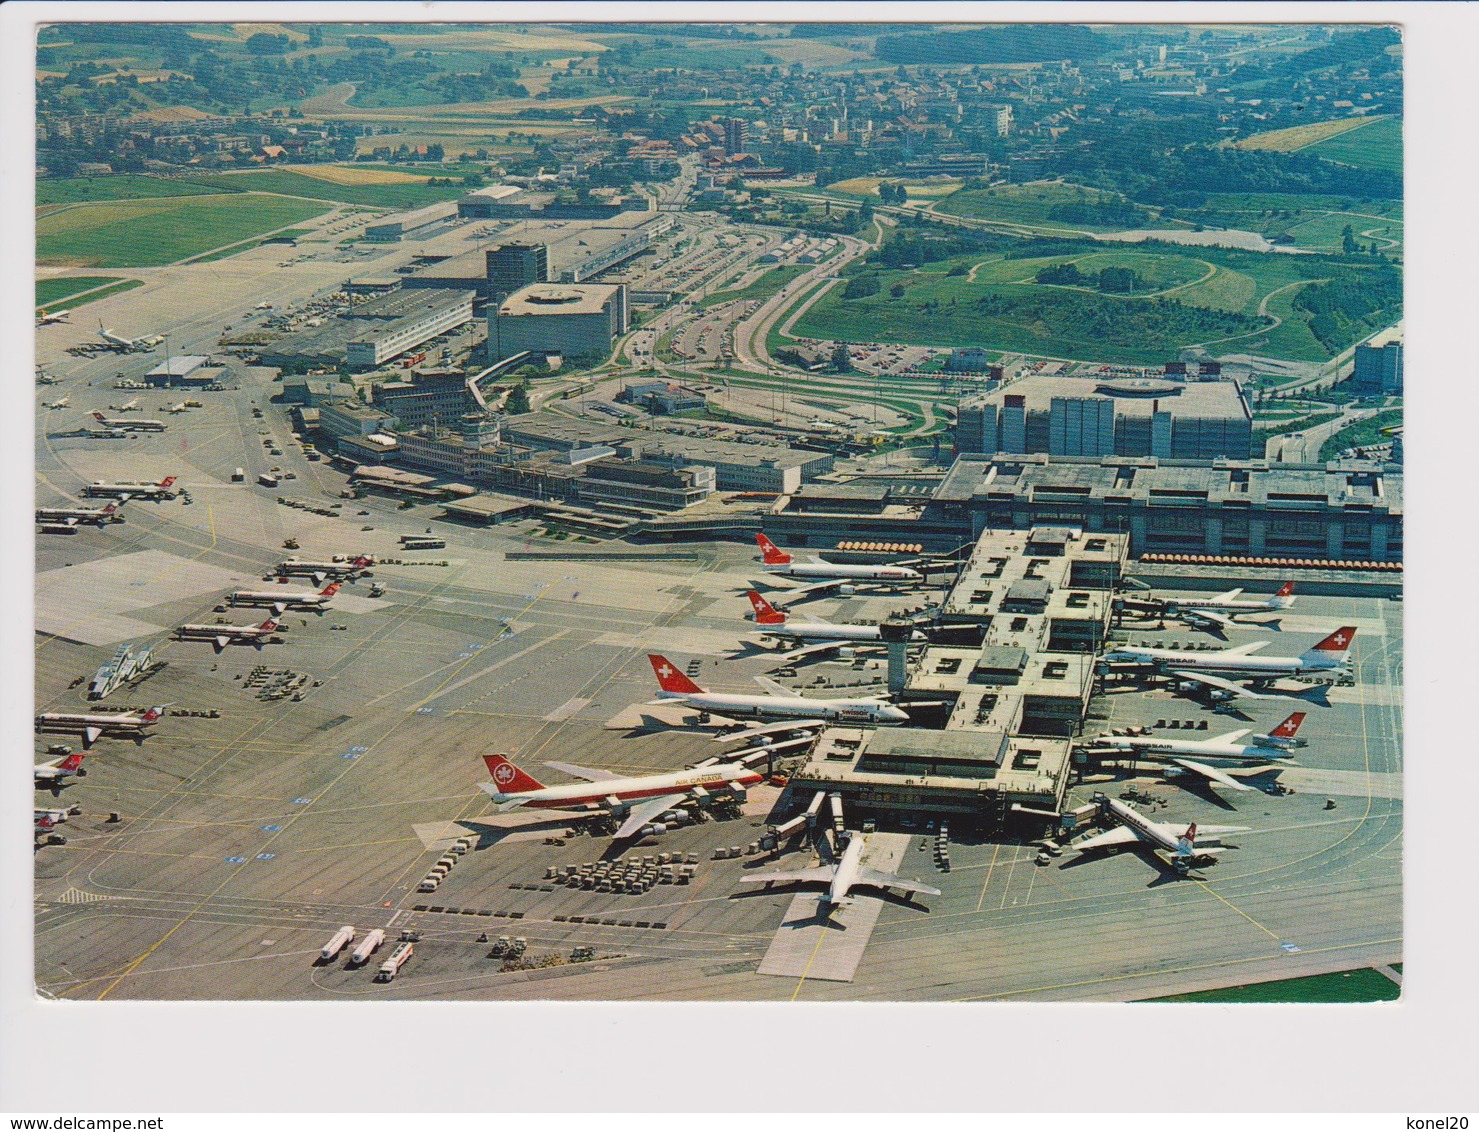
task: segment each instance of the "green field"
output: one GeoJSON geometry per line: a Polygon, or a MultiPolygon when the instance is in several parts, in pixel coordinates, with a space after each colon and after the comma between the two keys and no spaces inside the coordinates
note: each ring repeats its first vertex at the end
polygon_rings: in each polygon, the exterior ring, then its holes
{"type": "Polygon", "coordinates": [[[286,170],[265,170],[250,172],[192,176],[191,181],[212,191],[276,193],[318,200],[393,209],[411,209],[463,196],[468,190],[462,186],[431,186],[415,183],[342,185],[286,170]]]}
{"type": "Polygon", "coordinates": [[[1381,430],[1404,424],[1404,412],[1400,409],[1381,411],[1371,417],[1355,423],[1337,432],[1323,443],[1318,459],[1322,461],[1334,459],[1342,450],[1390,442],[1391,438],[1381,430]]]}
{"type": "Polygon", "coordinates": [[[793,333],[803,337],[945,346],[970,346],[1056,357],[1152,365],[1184,347],[1206,343],[1214,353],[1247,352],[1305,361],[1325,361],[1331,354],[1309,331],[1309,314],[1292,306],[1304,285],[1346,268],[1326,259],[1208,247],[1182,248],[1165,244],[1128,245],[1145,250],[1098,250],[1107,246],[1063,241],[1064,252],[1050,256],[1039,254],[1054,242],[1042,241],[1023,249],[1037,253],[1031,258],[1009,258],[1000,252],[958,257],[914,270],[860,269],[878,275],[879,293],[862,298],[842,299],[843,287],[834,287],[798,321],[793,333]],[[1070,261],[1086,274],[1108,267],[1128,267],[1160,293],[1142,290],[1131,296],[1101,295],[1089,287],[1044,286],[1033,282],[1040,268],[1070,261]],[[896,284],[905,288],[900,298],[888,294],[896,284]]]}
{"type": "Polygon", "coordinates": [[[1154,1002],[1201,1003],[1358,1003],[1394,1001],[1400,997],[1401,987],[1371,967],[1351,971],[1247,985],[1147,1000],[1154,1002]]]}
{"type": "Polygon", "coordinates": [[[37,261],[101,267],[155,266],[180,261],[224,245],[249,239],[324,213],[324,205],[266,195],[243,194],[76,205],[37,220],[37,261]]]}
{"type": "Polygon", "coordinates": [[[1000,185],[987,189],[962,189],[946,197],[936,205],[935,211],[947,214],[1064,231],[1115,231],[1138,227],[1144,222],[1143,218],[1128,219],[1124,222],[1103,222],[1092,220],[1051,219],[1050,215],[1055,208],[1074,208],[1123,205],[1123,198],[1116,194],[1073,185],[1051,184],[1000,185]]]}
{"type": "Polygon", "coordinates": [[[85,291],[111,284],[123,282],[118,276],[76,276],[36,280],[35,286],[35,301],[38,308],[49,308],[72,296],[85,291]]]}
{"type": "Polygon", "coordinates": [[[1384,118],[1306,148],[1302,152],[1330,160],[1360,167],[1385,170],[1400,173],[1403,167],[1402,124],[1398,119],[1384,118]]]}
{"type": "Polygon", "coordinates": [[[127,200],[201,194],[204,190],[197,184],[187,181],[135,174],[121,174],[110,176],[85,178],[43,179],[36,182],[36,205],[115,200],[127,200]]]}

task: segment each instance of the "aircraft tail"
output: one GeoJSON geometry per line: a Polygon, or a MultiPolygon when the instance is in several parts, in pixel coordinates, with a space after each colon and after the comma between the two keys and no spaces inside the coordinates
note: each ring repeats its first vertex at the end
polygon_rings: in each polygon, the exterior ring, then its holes
{"type": "Polygon", "coordinates": [[[75,773],[82,763],[84,756],[84,752],[75,752],[67,757],[57,765],[56,770],[63,773],[75,773]]]}
{"type": "Polygon", "coordinates": [[[1283,583],[1272,600],[1272,605],[1279,609],[1286,609],[1294,604],[1294,582],[1290,580],[1283,583]]]}
{"type": "Polygon", "coordinates": [[[341,589],[341,583],[337,582],[333,582],[320,591],[319,596],[326,598],[331,598],[341,589]]]}
{"type": "Polygon", "coordinates": [[[756,541],[762,553],[764,565],[773,566],[789,565],[793,560],[793,556],[777,547],[763,532],[757,532],[756,541]]]}
{"type": "Polygon", "coordinates": [[[1342,664],[1357,632],[1356,627],[1345,626],[1332,633],[1303,653],[1300,659],[1305,668],[1324,669],[1335,668],[1342,664]]]}
{"type": "Polygon", "coordinates": [[[1290,715],[1267,735],[1258,736],[1256,740],[1283,746],[1292,745],[1296,740],[1297,734],[1305,718],[1307,713],[1302,711],[1296,711],[1290,715]]]}
{"type": "Polygon", "coordinates": [[[94,411],[91,415],[100,422],[106,423],[106,418],[100,411],[94,411]]]}
{"type": "Polygon", "coordinates": [[[649,654],[648,658],[658,679],[662,691],[678,695],[701,694],[704,690],[660,654],[649,654]]]}
{"type": "Polygon", "coordinates": [[[374,559],[369,556],[362,555],[355,558],[350,565],[357,569],[363,569],[368,567],[374,565],[374,559]]]}
{"type": "Polygon", "coordinates": [[[274,618],[269,618],[257,627],[259,632],[264,633],[270,633],[276,630],[278,626],[278,621],[274,618]]]}
{"type": "Polygon", "coordinates": [[[522,793],[543,789],[544,785],[511,762],[503,754],[483,755],[484,760],[494,784],[499,794],[522,793]]]}
{"type": "Polygon", "coordinates": [[[747,596],[754,610],[755,622],[760,625],[776,625],[785,624],[788,619],[788,615],[778,610],[754,589],[747,591],[747,596]]]}
{"type": "Polygon", "coordinates": [[[157,486],[163,489],[167,489],[171,487],[178,477],[174,476],[169,476],[160,481],[157,486]]]}
{"type": "Polygon", "coordinates": [[[152,706],[144,713],[140,720],[141,724],[149,725],[156,723],[159,719],[163,717],[166,707],[162,706],[152,706]]]}

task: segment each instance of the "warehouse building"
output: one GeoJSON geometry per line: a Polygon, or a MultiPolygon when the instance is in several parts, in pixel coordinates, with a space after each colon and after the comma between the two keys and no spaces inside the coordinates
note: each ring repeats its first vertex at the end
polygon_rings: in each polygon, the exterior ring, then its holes
{"type": "Polygon", "coordinates": [[[1403,477],[1399,470],[1355,459],[1321,464],[1271,464],[1263,460],[1165,461],[1149,458],[1064,458],[1035,455],[1015,457],[962,455],[934,492],[924,518],[957,523],[972,532],[1061,524],[1128,535],[1132,554],[1159,553],[1391,562],[1401,561],[1403,546],[1403,477]]]}
{"type": "Polygon", "coordinates": [[[430,205],[420,209],[392,214],[366,226],[365,239],[378,242],[393,242],[412,235],[423,234],[458,217],[458,210],[455,202],[449,201],[430,205]]]}
{"type": "Polygon", "coordinates": [[[526,351],[560,355],[571,359],[600,360],[610,352],[613,341],[627,330],[628,320],[626,285],[573,285],[541,283],[530,285],[508,296],[490,313],[488,335],[498,359],[526,351]]]}
{"type": "Polygon", "coordinates": [[[968,398],[959,403],[956,453],[1046,453],[1056,456],[1153,456],[1165,459],[1249,458],[1252,444],[1252,412],[1237,382],[1112,378],[1102,380],[1036,376],[1020,379],[1000,389],[968,398]]]}
{"type": "Polygon", "coordinates": [[[980,538],[942,608],[935,640],[907,662],[905,644],[892,645],[888,681],[902,702],[944,702],[944,728],[830,728],[824,731],[801,769],[792,775],[793,788],[834,791],[859,812],[913,819],[919,814],[958,815],[976,825],[1040,827],[1060,814],[1072,767],[1071,743],[1086,714],[1094,683],[1094,655],[1109,629],[1113,589],[1123,572],[1129,541],[1122,535],[1087,534],[1074,527],[986,533],[980,538]]]}

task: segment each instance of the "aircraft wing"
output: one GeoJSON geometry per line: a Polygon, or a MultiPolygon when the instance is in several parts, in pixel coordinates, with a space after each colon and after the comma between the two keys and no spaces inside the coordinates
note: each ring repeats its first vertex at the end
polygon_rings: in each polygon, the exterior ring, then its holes
{"type": "Polygon", "coordinates": [[[712,742],[742,742],[772,734],[795,730],[819,729],[827,725],[824,720],[796,720],[782,722],[714,736],[712,742]]]}
{"type": "Polygon", "coordinates": [[[1189,609],[1181,612],[1182,618],[1190,623],[1195,624],[1200,622],[1210,624],[1225,629],[1233,625],[1234,621],[1232,617],[1205,609],[1189,609]]]}
{"type": "Polygon", "coordinates": [[[867,581],[867,579],[845,578],[827,579],[792,588],[787,588],[784,592],[787,597],[792,598],[802,596],[821,595],[847,585],[867,581]]]}
{"type": "Polygon", "coordinates": [[[1207,741],[1209,744],[1230,744],[1234,742],[1250,732],[1252,728],[1247,728],[1219,735],[1207,741]]]}
{"type": "Polygon", "coordinates": [[[1180,757],[1171,759],[1175,764],[1201,775],[1217,783],[1239,791],[1251,791],[1252,787],[1240,782],[1223,771],[1214,768],[1202,763],[1180,757]]]}
{"type": "Polygon", "coordinates": [[[1234,682],[1206,674],[1201,674],[1189,671],[1174,670],[1171,674],[1181,679],[1204,684],[1210,687],[1230,692],[1235,695],[1253,699],[1271,699],[1280,698],[1266,694],[1254,692],[1234,682]]]}
{"type": "Polygon", "coordinates": [[[850,643],[845,641],[824,641],[788,651],[782,655],[781,659],[785,661],[791,661],[805,657],[835,651],[841,646],[850,643]]]}
{"type": "Polygon", "coordinates": [[[905,879],[893,874],[867,868],[859,869],[858,882],[876,886],[929,895],[941,895],[940,890],[924,883],[905,879]]]}
{"type": "Polygon", "coordinates": [[[102,729],[95,726],[89,726],[84,728],[83,733],[85,745],[89,746],[97,740],[102,734],[102,729]]]}
{"type": "Polygon", "coordinates": [[[795,871],[752,874],[738,878],[744,883],[775,882],[830,882],[835,875],[836,865],[828,864],[795,871]]]}
{"type": "Polygon", "coordinates": [[[644,826],[650,823],[659,815],[685,800],[688,795],[680,793],[648,799],[631,807],[627,818],[615,834],[617,840],[633,836],[644,826]]]}
{"type": "Polygon", "coordinates": [[[1093,836],[1084,841],[1078,843],[1074,848],[1083,851],[1137,843],[1139,839],[1135,833],[1127,827],[1120,826],[1107,832],[1093,836]]]}
{"type": "Polygon", "coordinates": [[[1236,655],[1241,656],[1250,655],[1268,646],[1268,641],[1265,640],[1246,643],[1224,651],[1229,655],[1236,655]]]}
{"type": "Polygon", "coordinates": [[[225,635],[220,635],[213,638],[213,642],[217,652],[223,651],[230,642],[230,637],[225,635]]]}
{"type": "Polygon", "coordinates": [[[1211,600],[1217,603],[1227,603],[1237,600],[1244,591],[1242,588],[1237,588],[1219,595],[1211,600]]]}
{"type": "Polygon", "coordinates": [[[772,695],[790,697],[796,695],[778,682],[768,677],[756,676],[754,678],[757,684],[768,693],[772,695]]]}
{"type": "Polygon", "coordinates": [[[545,765],[573,777],[580,778],[590,782],[607,781],[618,779],[620,775],[609,771],[594,769],[589,769],[574,765],[560,762],[546,762],[545,765]]]}
{"type": "Polygon", "coordinates": [[[74,516],[70,516],[63,519],[63,523],[68,527],[75,527],[79,520],[74,516]]]}

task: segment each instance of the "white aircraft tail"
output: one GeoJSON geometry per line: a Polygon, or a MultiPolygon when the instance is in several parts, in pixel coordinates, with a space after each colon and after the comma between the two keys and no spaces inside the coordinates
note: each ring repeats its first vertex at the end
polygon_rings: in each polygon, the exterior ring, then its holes
{"type": "Polygon", "coordinates": [[[1294,581],[1285,581],[1270,602],[1273,607],[1281,610],[1290,608],[1294,603],[1295,599],[1293,595],[1294,581]]]}

